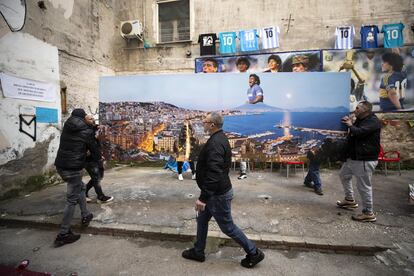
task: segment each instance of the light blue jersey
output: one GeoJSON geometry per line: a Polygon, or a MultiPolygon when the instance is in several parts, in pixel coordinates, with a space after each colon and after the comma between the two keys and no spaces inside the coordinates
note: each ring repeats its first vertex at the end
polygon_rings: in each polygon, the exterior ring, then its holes
{"type": "Polygon", "coordinates": [[[240,31],[239,34],[241,49],[241,51],[245,52],[248,51],[255,51],[259,49],[258,40],[258,34],[256,29],[251,29],[253,30],[248,30],[240,31]]]}
{"type": "Polygon", "coordinates": [[[236,33],[234,32],[221,32],[223,33],[219,33],[220,47],[220,53],[223,54],[231,54],[236,52],[236,33]]]}
{"type": "Polygon", "coordinates": [[[263,91],[261,87],[257,84],[252,85],[254,86],[249,87],[247,91],[247,95],[249,102],[251,102],[255,100],[257,96],[263,96],[263,91]]]}
{"type": "Polygon", "coordinates": [[[384,33],[384,48],[393,48],[403,46],[404,42],[403,37],[403,30],[405,26],[401,23],[396,23],[398,24],[387,24],[382,26],[382,28],[381,32],[384,33]]]}

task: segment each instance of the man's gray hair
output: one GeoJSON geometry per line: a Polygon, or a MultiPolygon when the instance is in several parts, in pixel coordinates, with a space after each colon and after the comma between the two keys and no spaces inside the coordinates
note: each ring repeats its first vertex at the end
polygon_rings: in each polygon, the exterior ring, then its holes
{"type": "Polygon", "coordinates": [[[209,113],[211,120],[211,122],[215,124],[217,128],[222,128],[223,124],[223,118],[219,113],[215,112],[210,112],[212,113],[209,113]]]}

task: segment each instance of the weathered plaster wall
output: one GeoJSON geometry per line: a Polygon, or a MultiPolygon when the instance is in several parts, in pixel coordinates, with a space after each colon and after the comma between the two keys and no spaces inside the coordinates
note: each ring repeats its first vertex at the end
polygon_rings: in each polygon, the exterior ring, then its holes
{"type": "Polygon", "coordinates": [[[404,114],[378,114],[378,117],[382,120],[381,143],[385,151],[399,151],[401,155],[402,161],[408,165],[412,168],[414,167],[414,113],[406,113],[404,114]]]}
{"type": "MultiPolygon", "coordinates": [[[[48,102],[6,98],[1,92],[0,101],[0,137],[1,143],[0,154],[0,197],[12,190],[18,189],[21,183],[31,176],[46,173],[53,164],[59,142],[60,132],[60,123],[54,124],[38,123],[36,141],[19,131],[19,115],[21,107],[44,107],[57,109],[60,121],[59,75],[58,52],[57,48],[38,39],[28,34],[20,33],[8,33],[0,38],[0,71],[21,78],[25,78],[37,81],[55,84],[55,92],[57,96],[56,102],[48,102]]],[[[33,127],[27,128],[28,132],[32,132],[33,127]]]]}
{"type": "Polygon", "coordinates": [[[377,1],[343,0],[324,1],[320,0],[282,0],[278,1],[270,0],[253,1],[249,0],[227,0],[219,1],[190,0],[191,26],[191,42],[166,44],[157,44],[156,19],[156,0],[118,0],[116,7],[116,17],[119,22],[124,20],[139,19],[144,23],[144,36],[146,41],[151,47],[143,50],[143,44],[136,41],[127,42],[118,35],[114,42],[115,56],[116,54],[114,70],[123,74],[137,72],[143,73],[154,72],[194,72],[194,58],[199,56],[198,35],[203,33],[232,31],[276,25],[280,27],[280,48],[276,51],[285,51],[334,48],[334,35],[336,26],[352,24],[356,27],[355,47],[360,46],[360,37],[359,30],[361,25],[375,24],[381,27],[384,24],[401,22],[405,24],[404,35],[406,44],[414,44],[414,37],[409,25],[413,24],[414,6],[414,0],[381,0],[377,1]],[[186,50],[191,50],[193,56],[189,59],[185,54],[186,50]]]}
{"type": "Polygon", "coordinates": [[[88,112],[94,113],[98,109],[99,77],[105,75],[113,75],[112,64],[112,45],[111,41],[114,37],[115,27],[114,21],[113,2],[109,0],[75,1],[48,0],[44,2],[45,8],[41,8],[36,1],[26,1],[27,5],[26,23],[23,29],[17,33],[11,33],[3,19],[0,20],[0,70],[18,77],[53,83],[57,86],[57,101],[50,104],[5,98],[1,95],[0,104],[0,175],[2,179],[0,186],[0,198],[6,195],[14,195],[17,190],[40,188],[46,180],[43,175],[54,169],[53,164],[59,142],[61,127],[61,123],[70,114],[61,114],[60,103],[60,86],[61,80],[67,88],[67,105],[69,113],[76,107],[82,107],[88,112]],[[38,124],[37,130],[38,136],[36,142],[19,132],[19,108],[22,104],[59,108],[59,124],[55,125],[38,124]],[[34,181],[35,185],[29,184],[34,181]]]}
{"type": "MultiPolygon", "coordinates": [[[[72,1],[50,0],[45,2],[46,9],[40,9],[37,4],[38,1],[27,1],[28,14],[24,31],[57,47],[59,51],[60,78],[67,87],[69,113],[73,108],[81,107],[94,112],[98,106],[99,76],[106,75],[113,75],[112,65],[113,59],[112,41],[115,37],[114,1],[109,0],[79,1],[72,1]]],[[[63,114],[63,119],[67,118],[68,114],[63,114]]]]}

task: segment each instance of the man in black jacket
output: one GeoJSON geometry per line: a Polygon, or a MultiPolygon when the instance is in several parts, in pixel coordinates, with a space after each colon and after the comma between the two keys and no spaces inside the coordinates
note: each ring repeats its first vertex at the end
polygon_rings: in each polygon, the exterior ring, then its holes
{"type": "Polygon", "coordinates": [[[85,121],[89,126],[92,130],[92,139],[96,140],[97,150],[98,154],[92,155],[88,150],[86,161],[85,168],[89,175],[91,179],[86,186],[86,201],[91,203],[92,199],[90,199],[88,194],[90,189],[93,187],[97,195],[97,203],[107,203],[113,200],[113,196],[107,196],[104,194],[100,183],[104,175],[103,159],[102,155],[101,146],[100,142],[96,135],[99,127],[95,122],[93,115],[85,115],[85,121]]]}
{"type": "Polygon", "coordinates": [[[62,222],[60,232],[57,236],[55,242],[56,247],[77,241],[81,236],[73,233],[70,228],[76,205],[79,204],[81,211],[82,220],[81,221],[83,226],[88,226],[93,217],[92,213],[87,210],[85,194],[85,186],[82,180],[82,171],[85,166],[85,162],[88,149],[92,155],[95,156],[99,155],[96,142],[93,138],[93,130],[86,124],[85,120],[86,112],[82,109],[74,109],[70,116],[66,121],[61,135],[59,148],[55,161],[55,165],[59,174],[67,184],[67,188],[66,203],[62,222]]]}
{"type": "Polygon", "coordinates": [[[208,223],[213,216],[221,230],[227,235],[241,245],[247,254],[245,259],[241,260],[241,265],[248,268],[251,268],[264,259],[264,253],[256,247],[234,223],[231,214],[231,201],[233,197],[232,185],[228,174],[231,163],[231,148],[227,138],[221,129],[223,124],[223,119],[221,115],[217,113],[209,113],[203,121],[204,131],[211,135],[209,139],[200,152],[197,164],[196,173],[196,179],[201,192],[199,199],[195,203],[195,208],[197,216],[197,239],[193,248],[183,251],[182,256],[187,259],[204,262],[205,258],[204,252],[208,230],[208,223]]]}
{"type": "Polygon", "coordinates": [[[351,217],[356,221],[371,222],[376,221],[376,217],[373,211],[373,206],[372,185],[371,181],[372,175],[378,163],[378,156],[380,149],[380,138],[381,124],[378,118],[372,112],[372,104],[366,101],[362,101],[357,106],[354,113],[356,118],[355,122],[347,116],[342,119],[342,122],[348,126],[348,138],[347,160],[343,165],[340,171],[339,175],[344,188],[345,196],[345,200],[336,202],[338,207],[349,209],[357,208],[358,204],[354,201],[352,182],[352,176],[356,177],[358,190],[362,200],[362,213],[351,217]]]}

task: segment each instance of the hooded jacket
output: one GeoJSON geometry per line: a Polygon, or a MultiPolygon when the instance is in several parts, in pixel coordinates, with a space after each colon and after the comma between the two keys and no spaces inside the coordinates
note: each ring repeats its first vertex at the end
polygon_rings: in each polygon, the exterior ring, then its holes
{"type": "Polygon", "coordinates": [[[60,140],[60,143],[57,155],[55,161],[55,166],[58,168],[68,170],[80,170],[84,168],[87,155],[87,150],[89,150],[92,156],[97,156],[101,154],[95,139],[93,129],[89,126],[86,123],[81,117],[72,116],[65,122],[60,140]]]}

